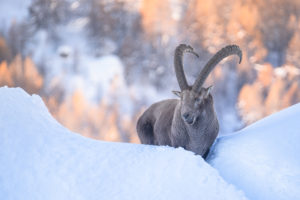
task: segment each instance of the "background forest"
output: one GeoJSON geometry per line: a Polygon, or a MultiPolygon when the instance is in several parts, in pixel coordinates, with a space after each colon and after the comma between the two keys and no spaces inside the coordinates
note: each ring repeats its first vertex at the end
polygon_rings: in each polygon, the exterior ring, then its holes
{"type": "Polygon", "coordinates": [[[176,97],[170,92],[179,88],[173,69],[173,55],[175,47],[181,43],[190,44],[200,56],[199,60],[188,54],[185,58],[185,69],[189,83],[192,83],[207,60],[217,51],[228,44],[238,44],[243,52],[243,62],[238,66],[235,57],[221,63],[213,72],[205,84],[214,86],[213,94],[216,108],[220,121],[221,134],[230,133],[273,113],[300,101],[300,1],[296,0],[143,0],[136,1],[132,0],[0,0],[0,86],[21,87],[31,94],[35,93],[41,95],[49,110],[56,119],[66,127],[85,136],[108,141],[139,142],[135,129],[136,120],[149,105],[156,101],[176,97]]]}

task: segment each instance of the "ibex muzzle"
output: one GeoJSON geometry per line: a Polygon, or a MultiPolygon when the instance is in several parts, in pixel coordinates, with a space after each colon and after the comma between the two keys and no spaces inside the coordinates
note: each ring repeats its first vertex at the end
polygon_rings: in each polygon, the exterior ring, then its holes
{"type": "Polygon", "coordinates": [[[205,101],[210,98],[209,97],[212,86],[208,87],[210,88],[202,88],[199,92],[195,92],[191,90],[185,90],[182,92],[173,92],[181,98],[181,115],[184,122],[189,125],[194,125],[196,121],[202,117],[204,117],[206,113],[204,108],[203,107],[206,103],[205,101]]]}
{"type": "Polygon", "coordinates": [[[218,134],[219,126],[213,103],[213,98],[211,94],[212,85],[208,88],[202,87],[209,74],[221,60],[230,55],[238,55],[240,59],[239,64],[242,59],[242,53],[239,47],[235,45],[230,45],[225,47],[219,51],[209,60],[200,73],[193,86],[189,86],[186,80],[184,73],[182,61],[183,56],[186,52],[191,53],[199,57],[190,45],[180,44],[175,51],[174,62],[175,72],[181,91],[173,91],[181,100],[172,99],[159,102],[152,105],[147,109],[139,119],[137,125],[137,131],[142,144],[167,145],[175,147],[182,147],[204,157],[205,158],[210,148],[218,134]]]}

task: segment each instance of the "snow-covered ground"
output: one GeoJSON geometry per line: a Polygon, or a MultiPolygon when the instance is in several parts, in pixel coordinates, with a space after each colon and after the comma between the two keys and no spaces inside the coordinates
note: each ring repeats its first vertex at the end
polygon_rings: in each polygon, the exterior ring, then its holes
{"type": "Polygon", "coordinates": [[[300,150],[298,143],[300,139],[300,104],[291,107],[258,122],[233,135],[219,138],[208,158],[211,165],[205,162],[202,158],[180,148],[163,147],[144,145],[105,142],[89,139],[69,131],[52,118],[39,96],[30,96],[21,89],[9,88],[0,88],[0,187],[0,199],[247,199],[300,199],[300,158],[298,154],[300,150]]]}
{"type": "Polygon", "coordinates": [[[227,182],[235,185],[238,189],[243,190],[248,198],[253,199],[285,199],[289,200],[294,199],[300,199],[300,147],[299,143],[300,139],[300,103],[282,111],[272,115],[230,136],[226,136],[222,137],[216,142],[215,147],[210,156],[209,161],[212,166],[218,170],[221,175],[227,182]]]}
{"type": "Polygon", "coordinates": [[[70,132],[51,117],[40,97],[35,95],[31,96],[27,94],[21,89],[0,88],[0,186],[0,199],[137,199],[246,199],[242,191],[238,191],[234,186],[224,181],[217,171],[204,161],[201,157],[180,148],[161,147],[133,144],[103,142],[85,138],[78,134],[70,132]]]}

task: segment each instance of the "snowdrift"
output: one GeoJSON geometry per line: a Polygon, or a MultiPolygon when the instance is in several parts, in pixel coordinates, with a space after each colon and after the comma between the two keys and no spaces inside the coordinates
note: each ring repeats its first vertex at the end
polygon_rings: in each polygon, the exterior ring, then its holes
{"type": "Polygon", "coordinates": [[[104,142],[92,140],[71,132],[64,128],[51,117],[40,97],[35,95],[30,96],[21,89],[0,88],[0,199],[113,199],[236,199],[246,199],[242,191],[236,190],[234,186],[225,182],[218,172],[205,162],[202,158],[180,148],[161,147],[141,145],[104,142]]]}
{"type": "Polygon", "coordinates": [[[54,120],[40,98],[36,95],[30,96],[21,89],[0,88],[0,199],[247,199],[300,199],[300,156],[296,154],[300,151],[300,137],[300,104],[296,105],[262,120],[230,136],[222,137],[217,140],[209,156],[209,165],[202,158],[180,148],[163,147],[144,145],[104,142],[85,138],[64,128],[54,120]]]}
{"type": "Polygon", "coordinates": [[[217,169],[223,178],[228,182],[235,185],[238,189],[243,190],[249,199],[284,199],[288,200],[295,199],[300,199],[300,133],[300,103],[261,120],[254,124],[238,132],[231,136],[221,138],[216,142],[214,150],[211,152],[209,161],[212,166],[217,169]]]}

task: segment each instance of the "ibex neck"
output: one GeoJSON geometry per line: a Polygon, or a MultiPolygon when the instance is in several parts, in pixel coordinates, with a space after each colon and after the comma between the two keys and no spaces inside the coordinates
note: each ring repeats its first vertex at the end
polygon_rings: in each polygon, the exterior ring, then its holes
{"type": "Polygon", "coordinates": [[[181,108],[180,102],[179,101],[177,105],[175,108],[172,124],[171,131],[172,137],[174,137],[174,139],[178,141],[182,141],[183,142],[181,145],[181,146],[185,146],[188,142],[189,138],[187,131],[186,126],[183,120],[182,120],[180,108],[181,108]]]}

